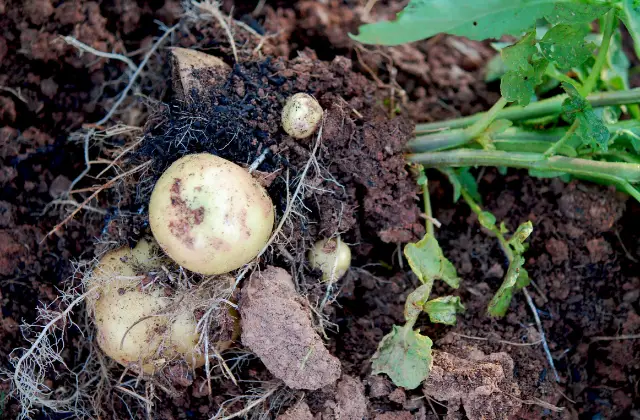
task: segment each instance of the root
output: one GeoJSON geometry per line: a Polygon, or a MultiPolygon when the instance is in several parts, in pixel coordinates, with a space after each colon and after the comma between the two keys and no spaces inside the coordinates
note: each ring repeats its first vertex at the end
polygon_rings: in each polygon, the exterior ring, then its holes
{"type": "Polygon", "coordinates": [[[560,379],[554,363],[553,358],[550,352],[543,327],[542,326],[538,313],[538,311],[526,287],[522,289],[526,299],[526,300],[534,316],[541,338],[545,354],[552,369],[556,382],[560,382],[560,379]]]}
{"type": "Polygon", "coordinates": [[[133,61],[127,57],[121,54],[110,53],[104,52],[97,50],[73,37],[69,36],[61,37],[66,43],[75,47],[81,52],[87,52],[102,58],[119,60],[125,63],[128,67],[130,71],[134,72],[137,68],[133,61]]]}
{"type": "Polygon", "coordinates": [[[230,399],[222,403],[217,413],[210,420],[228,420],[249,414],[255,407],[266,402],[269,397],[282,388],[282,383],[278,383],[264,389],[259,389],[255,395],[244,395],[230,399]],[[225,408],[226,407],[234,404],[244,399],[252,401],[242,409],[230,415],[223,416],[225,408]]]}
{"type": "Polygon", "coordinates": [[[201,10],[199,11],[207,12],[218,21],[218,22],[224,30],[227,36],[232,49],[233,54],[235,62],[239,62],[238,55],[232,31],[231,30],[220,10],[220,6],[217,1],[209,0],[205,0],[201,2],[192,0],[191,5],[195,8],[201,10]]]}
{"type": "Polygon", "coordinates": [[[50,311],[48,307],[41,309],[38,318],[38,322],[47,322],[43,326],[36,324],[27,326],[27,329],[36,329],[40,330],[28,349],[18,358],[13,354],[26,349],[14,349],[11,362],[14,370],[11,374],[14,389],[22,409],[19,418],[29,418],[36,407],[45,407],[54,411],[63,412],[73,412],[79,417],[84,417],[88,415],[84,407],[91,394],[85,390],[95,382],[101,380],[100,375],[94,375],[89,372],[88,365],[93,361],[94,357],[89,357],[81,371],[76,373],[67,368],[69,374],[74,378],[75,388],[65,393],[66,389],[49,389],[45,384],[46,376],[49,369],[55,368],[60,364],[66,367],[61,355],[64,344],[64,340],[55,333],[58,329],[64,333],[65,326],[73,323],[70,318],[71,312],[91,294],[96,292],[94,288],[70,300],[70,295],[64,295],[59,305],[67,307],[61,312],[50,311]],[[80,379],[87,374],[86,382],[82,383],[80,379]]]}

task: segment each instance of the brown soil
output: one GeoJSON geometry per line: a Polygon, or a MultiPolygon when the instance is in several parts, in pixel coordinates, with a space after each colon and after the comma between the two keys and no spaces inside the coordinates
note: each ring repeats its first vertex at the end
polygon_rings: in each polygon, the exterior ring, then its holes
{"type": "MultiPolygon", "coordinates": [[[[342,232],[355,249],[354,269],[340,282],[340,297],[326,314],[338,331],[328,330],[327,349],[341,362],[343,377],[334,385],[306,394],[297,409],[306,414],[282,419],[314,418],[428,419],[448,413],[454,415],[456,403],[442,395],[434,403],[417,390],[411,393],[395,388],[385,377],[371,377],[369,360],[382,336],[402,320],[403,301],[418,282],[399,261],[394,242],[410,241],[423,233],[415,185],[404,166],[401,152],[413,128],[410,119],[429,122],[485,109],[498,97],[497,88],[483,83],[482,66],[492,54],[490,46],[447,36],[392,49],[356,50],[345,34],[363,20],[361,5],[347,1],[278,3],[242,20],[259,31],[279,34],[264,44],[261,57],[250,56],[257,41],[239,29],[236,38],[244,65],[234,67],[228,83],[212,99],[227,97],[230,103],[209,103],[206,108],[187,104],[156,108],[146,130],[162,147],[154,149],[148,140],[137,153],[135,163],[150,157],[157,163],[150,177],[139,185],[139,196],[120,199],[117,193],[105,194],[92,205],[109,209],[106,214],[85,211],[54,234],[44,237],[66,214],[46,205],[61,195],[85,166],[81,143],[67,141],[69,133],[102,117],[113,101],[126,83],[125,64],[80,54],[57,35],[71,35],[98,50],[120,52],[147,48],[159,33],[154,18],[173,25],[181,12],[178,1],[107,2],[40,0],[18,1],[0,0],[0,87],[0,111],[0,357],[7,368],[10,351],[26,344],[17,325],[35,320],[37,304],[55,301],[58,289],[73,275],[71,261],[93,258],[97,237],[134,243],[146,230],[143,204],[155,175],[186,151],[212,151],[248,165],[268,146],[273,151],[259,169],[266,174],[289,167],[292,180],[307,160],[315,138],[299,142],[287,138],[279,128],[278,113],[288,92],[305,91],[315,95],[327,111],[318,161],[324,169],[312,187],[331,193],[306,196],[315,223],[302,226],[302,239],[342,232]],[[187,149],[169,148],[185,114],[217,117],[187,149]],[[235,135],[237,146],[222,149],[235,135]],[[395,119],[396,104],[405,105],[395,119]]],[[[485,316],[486,306],[507,266],[496,241],[485,234],[464,203],[453,204],[451,187],[434,173],[430,182],[435,215],[443,224],[436,237],[463,279],[458,293],[468,309],[455,327],[436,326],[422,319],[421,330],[434,339],[434,348],[465,360],[471,352],[507,353],[513,361],[513,380],[495,381],[495,387],[503,391],[503,382],[517,386],[524,402],[517,418],[630,418],[639,412],[640,340],[591,341],[595,337],[640,333],[638,221],[640,206],[608,189],[580,183],[565,184],[558,180],[534,180],[521,171],[502,176],[493,169],[478,174],[484,205],[512,229],[528,219],[535,223],[525,266],[538,287],[529,289],[536,302],[562,382],[555,384],[524,298],[517,294],[505,319],[495,321],[485,316]],[[560,414],[530,402],[543,401],[565,408],[560,414]]],[[[210,418],[225,400],[247,390],[226,380],[217,381],[210,396],[202,372],[197,371],[176,396],[158,391],[155,412],[157,419],[210,418]]],[[[175,45],[204,49],[232,62],[228,41],[219,26],[208,21],[176,36],[175,45]]],[[[141,94],[168,101],[170,70],[164,53],[151,60],[155,73],[145,76],[141,94]]],[[[110,414],[117,419],[145,415],[131,397],[112,396],[110,414]]],[[[244,381],[270,381],[274,377],[255,359],[241,371],[244,381]]],[[[0,414],[15,419],[18,402],[8,398],[9,382],[0,382],[0,414]]],[[[282,215],[286,182],[273,181],[268,189],[282,215]]],[[[124,123],[141,126],[147,118],[142,106],[133,106],[124,123]]],[[[297,404],[301,394],[283,396],[273,415],[297,404]]],[[[378,1],[371,14],[385,17],[398,8],[378,1]]],[[[233,14],[239,18],[253,9],[240,4],[233,14]]],[[[311,301],[320,292],[307,284],[305,291],[311,301]]],[[[70,366],[77,362],[72,350],[63,355],[70,366]]],[[[89,187],[95,182],[86,178],[74,188],[89,187]]],[[[451,293],[445,286],[437,287],[439,296],[451,293]]],[[[288,265],[286,259],[276,256],[274,263],[288,265]]],[[[71,330],[67,340],[78,339],[77,331],[71,330]]],[[[52,370],[49,386],[57,386],[52,370]]],[[[242,409],[242,402],[229,409],[242,409]]]]}

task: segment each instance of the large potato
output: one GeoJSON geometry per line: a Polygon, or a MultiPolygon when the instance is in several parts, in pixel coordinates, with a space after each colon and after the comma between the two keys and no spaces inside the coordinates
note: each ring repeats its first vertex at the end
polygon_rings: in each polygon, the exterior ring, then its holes
{"type": "Polygon", "coordinates": [[[203,274],[221,274],[237,269],[257,256],[268,240],[273,228],[274,212],[272,201],[265,191],[244,168],[219,157],[204,153],[184,156],[172,164],[160,177],[152,193],[149,206],[149,220],[153,235],[164,251],[175,261],[189,270],[203,274]]]}

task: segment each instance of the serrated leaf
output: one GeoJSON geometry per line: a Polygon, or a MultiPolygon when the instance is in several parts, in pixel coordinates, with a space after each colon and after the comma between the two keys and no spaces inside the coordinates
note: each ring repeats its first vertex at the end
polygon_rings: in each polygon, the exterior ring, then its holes
{"type": "Polygon", "coordinates": [[[575,134],[581,139],[582,143],[591,147],[605,151],[608,149],[608,142],[610,137],[610,133],[600,117],[595,113],[591,106],[578,92],[573,86],[564,83],[562,86],[569,96],[563,103],[562,107],[565,117],[569,122],[573,122],[573,120],[578,119],[579,123],[575,134]]]}
{"type": "Polygon", "coordinates": [[[580,2],[581,3],[559,3],[555,5],[553,12],[545,17],[552,25],[561,24],[565,24],[588,23],[604,15],[610,10],[610,6],[595,4],[588,4],[580,2]]]}
{"type": "Polygon", "coordinates": [[[540,40],[539,44],[541,52],[547,60],[556,64],[559,69],[564,70],[568,70],[585,62],[592,54],[595,49],[596,45],[585,41],[585,37],[589,32],[589,28],[582,25],[569,25],[561,24],[555,26],[540,40]]]}
{"type": "Polygon", "coordinates": [[[531,63],[533,55],[537,52],[535,35],[535,31],[531,31],[524,36],[520,41],[513,45],[501,50],[501,54],[504,61],[505,66],[508,70],[517,71],[527,69],[531,63]]]}
{"type": "Polygon", "coordinates": [[[383,337],[376,352],[372,358],[372,368],[373,374],[385,373],[393,382],[397,386],[409,389],[416,389],[428,377],[433,363],[431,348],[433,343],[430,338],[422,335],[410,328],[394,326],[392,332],[383,337]]]}
{"type": "Polygon", "coordinates": [[[424,310],[428,315],[432,323],[440,323],[448,325],[455,325],[456,321],[456,314],[464,312],[465,308],[461,303],[459,296],[446,296],[430,300],[424,304],[424,310]]]}
{"type": "Polygon", "coordinates": [[[539,59],[524,69],[508,71],[503,77],[501,81],[501,93],[504,98],[511,102],[516,102],[522,106],[527,106],[535,95],[535,87],[540,84],[548,63],[547,59],[539,59]]]}
{"type": "Polygon", "coordinates": [[[358,35],[349,35],[354,39],[366,44],[395,45],[416,41],[441,33],[463,36],[475,40],[482,40],[490,38],[500,38],[504,35],[518,35],[534,26],[538,19],[554,13],[557,4],[573,2],[569,0],[456,0],[411,0],[404,10],[397,15],[396,20],[368,24],[360,26],[358,35]]]}
{"type": "Polygon", "coordinates": [[[489,314],[494,317],[501,317],[505,315],[507,311],[511,301],[516,283],[523,265],[524,263],[524,259],[521,255],[516,255],[511,263],[501,286],[489,303],[488,310],[489,314]]]}
{"type": "Polygon", "coordinates": [[[416,243],[410,243],[405,246],[404,253],[412,270],[423,284],[435,280],[442,280],[447,283],[450,287],[455,288],[459,286],[459,280],[455,268],[445,257],[437,241],[433,235],[427,234],[421,240],[416,243]]]}
{"type": "Polygon", "coordinates": [[[633,46],[637,56],[640,58],[640,3],[636,0],[621,0],[620,2],[622,10],[619,15],[620,18],[624,23],[633,40],[633,46]]]}

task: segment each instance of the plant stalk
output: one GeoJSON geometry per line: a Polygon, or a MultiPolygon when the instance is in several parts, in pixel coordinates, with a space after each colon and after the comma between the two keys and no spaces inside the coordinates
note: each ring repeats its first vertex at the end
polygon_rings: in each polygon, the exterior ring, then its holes
{"type": "Polygon", "coordinates": [[[553,174],[566,173],[582,179],[598,182],[602,182],[615,185],[635,198],[640,201],[640,192],[634,188],[632,184],[640,182],[640,164],[614,162],[594,161],[585,159],[561,156],[554,156],[547,158],[542,153],[493,151],[466,149],[459,149],[455,150],[433,153],[422,153],[406,155],[409,162],[424,164],[427,167],[445,168],[450,167],[483,166],[501,166],[541,171],[553,174]]]}
{"type": "Polygon", "coordinates": [[[579,119],[576,118],[570,127],[562,137],[561,139],[556,142],[545,151],[544,156],[549,157],[555,155],[558,150],[563,146],[564,146],[567,141],[572,138],[579,125],[579,119]]]}
{"type": "Polygon", "coordinates": [[[581,95],[585,97],[592,92],[601,74],[604,65],[606,61],[609,47],[615,28],[615,24],[617,17],[614,10],[610,10],[605,16],[605,22],[602,41],[595,62],[587,79],[580,90],[581,95]]]}
{"type": "MultiPolygon", "coordinates": [[[[551,98],[545,99],[532,103],[525,107],[519,106],[510,106],[503,109],[496,113],[495,118],[500,119],[508,119],[512,121],[528,120],[561,113],[563,101],[568,97],[565,93],[551,98]]],[[[640,88],[621,91],[599,92],[589,95],[586,99],[594,107],[603,107],[607,106],[635,104],[640,103],[640,88]]],[[[467,127],[475,123],[482,118],[487,113],[478,113],[471,116],[445,121],[421,124],[417,124],[415,132],[418,134],[432,133],[446,129],[458,129],[467,127]]]]}

